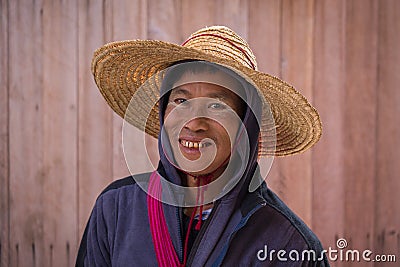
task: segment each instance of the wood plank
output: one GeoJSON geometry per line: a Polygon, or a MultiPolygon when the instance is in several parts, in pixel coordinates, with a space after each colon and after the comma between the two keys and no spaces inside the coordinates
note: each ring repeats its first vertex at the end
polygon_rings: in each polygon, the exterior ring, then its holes
{"type": "Polygon", "coordinates": [[[94,82],[90,69],[93,52],[102,45],[111,40],[111,25],[110,20],[111,16],[108,12],[112,12],[109,1],[79,1],[78,27],[79,51],[78,73],[79,77],[78,94],[79,101],[78,102],[78,170],[78,235],[81,237],[95,200],[104,187],[112,181],[113,147],[112,110],[108,106],[106,102],[101,95],[94,82]]]}
{"type": "Polygon", "coordinates": [[[248,36],[248,41],[251,48],[256,56],[259,70],[270,74],[279,77],[281,76],[281,69],[280,64],[281,60],[280,56],[281,50],[281,17],[282,1],[278,0],[270,0],[266,1],[262,0],[249,1],[248,36]]]}
{"type": "Polygon", "coordinates": [[[10,249],[9,230],[10,230],[9,219],[10,206],[9,201],[9,152],[9,125],[8,121],[9,115],[9,94],[8,67],[9,69],[8,52],[9,48],[8,43],[8,27],[9,29],[8,19],[9,5],[7,1],[0,1],[0,14],[1,18],[0,29],[0,55],[0,83],[2,87],[0,91],[0,166],[0,267],[4,267],[9,266],[9,253],[10,249]]]}
{"type": "MultiPolygon", "coordinates": [[[[314,1],[310,0],[303,0],[301,1],[283,1],[282,5],[282,51],[281,58],[282,78],[294,86],[312,102],[313,68],[313,29],[314,7],[314,1]]],[[[284,187],[284,198],[289,206],[311,227],[312,205],[312,177],[311,160],[312,152],[308,151],[300,155],[291,156],[280,160],[280,180],[284,187]]]]}
{"type": "MultiPolygon", "coordinates": [[[[345,116],[344,112],[345,82],[345,8],[345,0],[339,1],[316,1],[315,14],[314,74],[313,97],[315,105],[320,114],[323,125],[323,133],[319,142],[314,148],[312,157],[313,169],[313,191],[312,208],[313,212],[312,221],[313,229],[326,247],[336,248],[336,240],[344,236],[345,220],[344,208],[345,204],[344,191],[345,186],[343,149],[344,130],[343,125],[345,116]]],[[[335,266],[340,266],[340,262],[334,262],[335,266]]]]}
{"type": "Polygon", "coordinates": [[[215,16],[215,23],[218,25],[223,25],[229,27],[237,33],[243,38],[247,40],[248,34],[248,0],[222,0],[216,1],[215,16]]]}
{"type": "Polygon", "coordinates": [[[10,226],[11,266],[45,266],[45,259],[43,253],[45,247],[44,240],[43,187],[43,181],[46,171],[43,165],[43,149],[44,145],[43,134],[43,80],[42,76],[43,64],[43,35],[42,12],[43,3],[39,1],[28,3],[23,3],[19,1],[9,1],[9,104],[10,108],[9,115],[10,183],[10,226]]]}
{"type": "Polygon", "coordinates": [[[165,41],[179,44],[183,42],[183,38],[181,33],[181,29],[182,25],[180,19],[182,15],[181,12],[181,0],[166,0],[162,1],[152,0],[148,0],[148,28],[147,38],[150,39],[161,40],[165,41]]]}
{"type": "MultiPolygon", "coordinates": [[[[281,40],[282,28],[281,30],[282,1],[278,0],[267,1],[261,0],[249,1],[249,37],[248,41],[251,48],[256,57],[258,68],[260,71],[268,73],[277,77],[281,77],[281,40]]],[[[285,185],[280,174],[280,161],[283,159],[275,158],[273,161],[271,169],[265,178],[268,185],[272,190],[285,200],[285,185]]],[[[269,167],[262,160],[260,163],[262,169],[269,167]]]]}
{"type": "MultiPolygon", "coordinates": [[[[146,39],[147,35],[147,2],[144,0],[136,0],[134,1],[128,0],[111,3],[113,4],[112,25],[113,25],[112,32],[112,40],[146,39]]],[[[113,178],[116,179],[130,175],[126,164],[123,151],[122,136],[123,119],[114,113],[113,116],[113,178]]],[[[142,139],[143,135],[139,130],[136,134],[137,145],[135,145],[135,154],[136,158],[133,160],[139,166],[146,164],[142,156],[147,154],[146,153],[142,139]]]]}
{"type": "Polygon", "coordinates": [[[182,36],[184,41],[194,32],[198,30],[207,26],[211,26],[215,24],[216,1],[212,0],[196,1],[186,0],[182,0],[182,23],[181,21],[182,29],[182,36]]]}
{"type": "Polygon", "coordinates": [[[399,175],[400,171],[400,160],[398,156],[398,152],[400,147],[400,142],[399,138],[400,134],[400,93],[398,89],[400,82],[400,69],[399,65],[400,61],[400,52],[399,48],[400,38],[400,2],[395,0],[379,1],[379,28],[378,73],[379,81],[377,90],[378,94],[376,132],[377,136],[376,155],[377,155],[375,205],[376,209],[375,218],[375,235],[377,239],[374,246],[377,253],[392,254],[398,254],[400,250],[400,207],[398,203],[398,190],[400,187],[399,175]]]}
{"type": "MultiPolygon", "coordinates": [[[[361,250],[371,248],[373,244],[372,239],[374,235],[374,207],[375,203],[374,192],[375,184],[376,126],[377,69],[377,1],[364,1],[346,1],[346,40],[345,44],[346,66],[344,109],[345,118],[343,122],[344,132],[343,146],[345,189],[345,227],[344,236],[347,240],[350,248],[361,250]]],[[[372,266],[372,263],[365,263],[364,266],[372,266]]],[[[345,263],[344,266],[351,266],[351,263],[345,263]]]]}
{"type": "Polygon", "coordinates": [[[77,74],[78,54],[77,1],[45,1],[43,8],[43,69],[41,75],[43,79],[43,137],[45,141],[43,149],[43,186],[42,193],[44,224],[44,242],[45,246],[43,251],[36,251],[44,254],[44,266],[72,266],[75,260],[75,253],[77,241],[77,174],[77,143],[78,139],[77,118],[77,94],[78,78],[77,74]]]}

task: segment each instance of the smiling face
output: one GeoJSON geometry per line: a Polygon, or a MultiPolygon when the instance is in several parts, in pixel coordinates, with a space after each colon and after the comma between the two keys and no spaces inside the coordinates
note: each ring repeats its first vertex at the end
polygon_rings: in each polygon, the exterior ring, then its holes
{"type": "Polygon", "coordinates": [[[235,141],[240,123],[240,117],[244,111],[244,105],[239,96],[225,87],[236,90],[239,85],[229,76],[220,72],[196,74],[188,72],[181,77],[175,84],[170,94],[164,117],[164,124],[172,149],[173,156],[175,160],[174,164],[179,168],[190,174],[201,175],[212,173],[226,165],[231,153],[232,145],[235,141]],[[212,81],[216,83],[205,82],[203,81],[212,81]]]}

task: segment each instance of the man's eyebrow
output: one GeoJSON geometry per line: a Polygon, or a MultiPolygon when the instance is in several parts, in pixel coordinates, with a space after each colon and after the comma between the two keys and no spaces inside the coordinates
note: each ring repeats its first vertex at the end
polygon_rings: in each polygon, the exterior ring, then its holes
{"type": "Polygon", "coordinates": [[[226,100],[227,98],[226,94],[225,94],[221,92],[216,92],[208,94],[208,97],[213,98],[219,99],[222,100],[226,100]]]}
{"type": "MultiPolygon", "coordinates": [[[[227,93],[222,91],[214,91],[216,92],[212,92],[206,95],[206,97],[218,99],[222,101],[224,101],[230,99],[227,95],[227,93]]],[[[172,96],[179,95],[183,95],[189,97],[191,96],[191,92],[183,87],[177,86],[171,90],[171,94],[172,96]]]]}
{"type": "Polygon", "coordinates": [[[173,88],[171,91],[171,95],[184,95],[186,96],[190,95],[190,92],[187,90],[180,87],[175,87],[177,88],[173,88]]]}

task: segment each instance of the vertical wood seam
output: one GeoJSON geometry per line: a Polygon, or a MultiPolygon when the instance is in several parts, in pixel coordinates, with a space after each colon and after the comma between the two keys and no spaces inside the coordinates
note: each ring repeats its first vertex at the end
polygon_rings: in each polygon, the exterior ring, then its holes
{"type": "MultiPolygon", "coordinates": [[[[315,87],[316,81],[315,82],[316,77],[315,73],[316,59],[316,54],[315,56],[316,51],[315,46],[316,40],[316,22],[317,6],[316,1],[313,1],[313,10],[312,35],[312,57],[313,57],[311,61],[312,62],[312,66],[311,75],[312,75],[311,82],[311,93],[313,101],[313,105],[315,105],[315,100],[314,102],[315,97],[316,85],[315,87]]],[[[310,154],[311,163],[310,161],[311,167],[311,204],[310,202],[311,207],[310,224],[310,228],[313,229],[314,225],[314,204],[313,206],[314,200],[315,186],[314,180],[316,179],[315,176],[315,165],[313,164],[315,156],[314,151],[315,150],[311,150],[311,156],[310,154]]],[[[322,135],[324,134],[322,131],[322,135]]]]}
{"type": "MultiPolygon", "coordinates": [[[[11,265],[11,218],[10,220],[11,212],[11,186],[10,184],[11,180],[10,175],[11,171],[10,162],[10,155],[11,151],[10,146],[10,112],[11,108],[10,107],[10,6],[9,1],[6,1],[7,27],[6,32],[7,40],[6,44],[7,56],[6,62],[7,66],[6,85],[7,117],[6,122],[7,126],[7,133],[6,137],[7,141],[6,143],[7,157],[6,161],[7,163],[6,172],[7,194],[7,198],[6,196],[7,202],[7,213],[6,227],[7,231],[6,236],[6,251],[7,255],[3,255],[8,259],[4,261],[11,265]]],[[[4,254],[4,247],[3,252],[4,254]]]]}
{"type": "Polygon", "coordinates": [[[6,242],[7,250],[7,254],[6,256],[8,260],[9,265],[11,261],[11,226],[10,228],[11,222],[10,218],[11,214],[11,197],[10,190],[11,192],[10,179],[10,141],[9,137],[10,131],[9,132],[10,126],[10,26],[9,28],[10,22],[10,12],[9,1],[6,1],[7,25],[7,61],[6,59],[7,65],[6,85],[7,117],[7,143],[7,173],[6,175],[7,187],[7,238],[6,242]]]}
{"type": "MultiPolygon", "coordinates": [[[[43,15],[45,3],[42,0],[38,6],[39,10],[40,35],[41,49],[40,53],[42,58],[40,60],[40,75],[40,89],[42,110],[44,110],[47,103],[45,97],[46,92],[45,85],[45,76],[44,72],[45,58],[45,38],[44,17],[43,15]]],[[[46,258],[45,239],[45,235],[42,230],[38,238],[33,237],[32,246],[32,254],[33,256],[32,261],[34,267],[40,265],[40,260],[44,265],[46,258]],[[38,249],[35,249],[35,242],[39,242],[38,246],[39,250],[42,248],[45,251],[37,252],[38,249]]],[[[46,120],[46,115],[42,113],[40,120],[41,146],[41,156],[39,164],[41,170],[45,169],[46,160],[46,155],[47,151],[45,149],[46,144],[43,140],[43,136],[45,135],[46,127],[45,128],[46,120]]],[[[39,188],[40,192],[39,194],[40,198],[40,213],[45,214],[45,209],[44,198],[45,192],[44,188],[46,183],[47,183],[46,179],[49,179],[48,172],[42,171],[44,181],[39,188]]],[[[40,226],[43,230],[46,223],[47,217],[46,219],[44,215],[40,220],[40,226]]],[[[50,266],[52,263],[50,260],[50,266]]]]}
{"type": "Polygon", "coordinates": [[[379,110],[380,110],[379,106],[380,100],[379,102],[380,96],[379,92],[380,84],[380,42],[381,16],[381,12],[379,1],[377,1],[376,20],[377,20],[376,31],[376,50],[377,48],[375,63],[376,61],[376,81],[375,88],[376,92],[375,105],[375,128],[374,137],[375,141],[374,144],[374,175],[373,184],[374,182],[373,188],[375,188],[374,193],[374,208],[372,232],[370,235],[372,244],[373,251],[378,251],[378,248],[376,248],[376,240],[378,239],[377,232],[379,235],[379,229],[376,229],[377,223],[377,211],[380,204],[377,200],[379,196],[378,190],[376,190],[377,186],[378,172],[378,151],[379,131],[378,127],[379,123],[379,110]]]}
{"type": "MultiPolygon", "coordinates": [[[[347,40],[347,30],[346,26],[347,22],[347,8],[346,1],[342,1],[342,6],[341,35],[342,41],[341,50],[342,48],[341,54],[342,58],[341,59],[342,64],[341,65],[341,76],[342,80],[341,83],[345,90],[341,92],[340,99],[342,103],[342,108],[345,103],[342,102],[345,96],[347,73],[346,75],[346,70],[347,60],[346,62],[347,52],[346,46],[347,40]]],[[[342,213],[342,219],[341,226],[337,233],[335,233],[335,240],[345,235],[346,215],[345,208],[346,204],[345,179],[341,183],[341,192],[343,195],[343,201],[341,201],[340,206],[342,213]]],[[[344,111],[341,118],[341,129],[345,129],[344,120],[343,115],[344,117],[344,111]]],[[[343,175],[345,170],[342,170],[341,174],[343,175]]],[[[343,147],[343,140],[341,140],[341,144],[343,147]]],[[[341,155],[342,159],[343,159],[343,154],[341,155]]],[[[340,152],[343,153],[345,151],[340,152]]]]}
{"type": "Polygon", "coordinates": [[[380,19],[379,21],[380,8],[379,1],[371,1],[372,5],[377,4],[376,9],[372,8],[372,12],[373,12],[372,16],[375,20],[375,26],[374,33],[376,40],[375,67],[375,82],[374,87],[376,96],[374,101],[375,115],[374,121],[375,126],[374,133],[374,152],[373,158],[374,156],[373,162],[374,166],[372,183],[373,183],[374,192],[373,196],[374,198],[373,217],[371,229],[371,233],[367,233],[367,237],[368,245],[374,245],[374,241],[376,220],[376,213],[377,207],[376,209],[377,201],[376,195],[377,189],[376,191],[377,177],[377,163],[378,141],[378,129],[379,107],[379,94],[378,90],[379,82],[379,34],[380,19]],[[372,236],[372,240],[368,239],[372,236]]]}
{"type": "Polygon", "coordinates": [[[179,33],[179,44],[182,44],[185,40],[186,36],[183,36],[183,29],[182,25],[183,15],[182,17],[183,12],[183,8],[182,1],[178,1],[178,7],[177,9],[179,10],[178,19],[179,33]]]}
{"type": "Polygon", "coordinates": [[[80,14],[79,1],[76,1],[76,9],[77,15],[76,13],[77,18],[75,23],[76,31],[76,47],[77,47],[75,55],[76,57],[76,89],[75,87],[76,93],[76,132],[77,130],[76,147],[76,194],[75,198],[76,200],[76,240],[76,244],[74,244],[76,249],[76,255],[79,248],[80,243],[79,228],[79,223],[80,213],[79,204],[80,196],[79,192],[80,184],[80,147],[79,145],[80,141],[79,134],[80,136],[79,117],[80,111],[79,98],[80,78],[79,80],[80,51],[80,45],[79,47],[80,39],[80,26],[79,28],[80,14]]]}
{"type": "MultiPolygon", "coordinates": [[[[111,109],[108,109],[108,117],[109,125],[107,130],[108,132],[108,145],[111,151],[109,159],[110,174],[112,181],[118,177],[114,177],[114,163],[113,159],[114,155],[114,140],[113,142],[114,133],[113,129],[114,113],[111,109]]],[[[106,11],[103,18],[106,26],[109,22],[110,24],[110,28],[104,27],[105,33],[105,42],[107,43],[114,40],[114,8],[113,1],[110,1],[107,5],[109,5],[111,10],[107,12],[106,13],[107,7],[105,4],[102,8],[106,11]]]]}
{"type": "Polygon", "coordinates": [[[146,11],[146,38],[143,39],[148,39],[148,36],[150,36],[150,27],[149,22],[150,24],[150,20],[149,17],[150,19],[149,1],[145,1],[146,11]]]}
{"type": "MultiPolygon", "coordinates": [[[[347,20],[347,14],[348,10],[347,3],[346,1],[343,1],[343,10],[342,31],[343,37],[342,41],[343,47],[342,56],[343,54],[342,79],[344,91],[343,94],[341,101],[346,97],[346,93],[347,85],[346,87],[347,75],[346,69],[347,67],[347,45],[346,47],[347,41],[347,26],[346,28],[347,20]]],[[[342,228],[340,233],[335,233],[339,236],[335,236],[336,241],[339,237],[340,238],[346,234],[346,230],[345,228],[347,216],[347,215],[345,211],[347,198],[346,200],[346,181],[344,180],[342,184],[341,183],[344,201],[341,202],[341,209],[343,212],[343,228],[342,228]]],[[[343,129],[345,129],[345,122],[345,118],[342,117],[342,122],[341,120],[342,128],[343,129]]],[[[344,140],[343,140],[341,145],[344,145],[344,140]]],[[[344,174],[346,170],[344,168],[343,172],[344,174]]],[[[343,116],[345,116],[344,111],[342,115],[343,116]]],[[[342,105],[345,105],[344,100],[342,105]]],[[[345,139],[345,135],[344,138],[342,139],[345,139]]],[[[344,157],[343,155],[342,158],[344,157]]]]}
{"type": "MultiPolygon", "coordinates": [[[[113,111],[110,111],[110,129],[108,129],[110,134],[109,135],[109,143],[111,147],[111,151],[109,159],[111,168],[111,175],[113,180],[119,177],[115,177],[115,172],[114,159],[113,161],[115,148],[114,137],[114,129],[113,131],[115,115],[114,117],[113,115],[113,111]]],[[[110,28],[111,32],[109,34],[111,41],[114,41],[115,36],[114,29],[115,29],[114,24],[114,5],[112,1],[111,2],[110,6],[111,10],[111,11],[107,13],[108,15],[109,13],[109,17],[104,16],[103,18],[106,23],[107,19],[108,18],[111,24],[110,28]]],[[[108,39],[107,42],[109,41],[108,39]]]]}

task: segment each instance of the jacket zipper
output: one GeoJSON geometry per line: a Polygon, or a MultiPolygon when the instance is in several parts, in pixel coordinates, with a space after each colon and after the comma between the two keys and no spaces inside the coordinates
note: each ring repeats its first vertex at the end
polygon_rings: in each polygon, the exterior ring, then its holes
{"type": "Polygon", "coordinates": [[[179,207],[177,207],[176,212],[176,214],[178,222],[178,229],[179,243],[178,241],[179,247],[179,252],[178,257],[180,262],[184,261],[183,260],[184,255],[183,254],[183,247],[182,230],[181,213],[181,208],[179,207]]]}
{"type": "MultiPolygon", "coordinates": [[[[220,202],[221,201],[216,201],[209,216],[205,222],[202,226],[199,233],[194,242],[190,252],[188,256],[187,262],[186,266],[191,266],[195,255],[201,241],[204,235],[205,231],[211,220],[214,215],[216,209],[220,202]]],[[[202,217],[198,218],[201,219],[201,218],[202,217]]]]}

